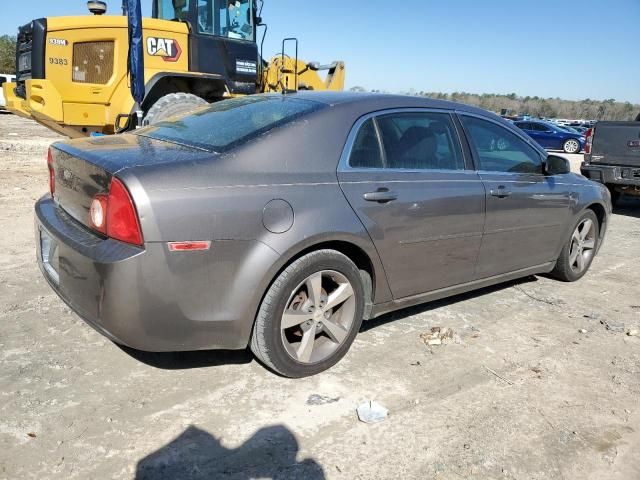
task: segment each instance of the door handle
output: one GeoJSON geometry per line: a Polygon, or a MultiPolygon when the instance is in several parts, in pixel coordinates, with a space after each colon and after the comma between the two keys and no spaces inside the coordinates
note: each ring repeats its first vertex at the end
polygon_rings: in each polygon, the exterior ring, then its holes
{"type": "Polygon", "coordinates": [[[366,201],[371,201],[381,203],[386,203],[397,199],[398,196],[397,193],[388,189],[383,187],[378,189],[374,192],[369,192],[364,194],[363,197],[366,201]]]}
{"type": "Polygon", "coordinates": [[[491,189],[490,191],[490,195],[500,198],[503,198],[508,197],[513,193],[510,191],[508,191],[504,185],[500,185],[497,189],[491,189]]]}

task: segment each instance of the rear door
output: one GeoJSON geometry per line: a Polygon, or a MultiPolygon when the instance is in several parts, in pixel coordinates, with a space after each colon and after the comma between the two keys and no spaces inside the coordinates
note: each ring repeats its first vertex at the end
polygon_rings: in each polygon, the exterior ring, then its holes
{"type": "Polygon", "coordinates": [[[477,173],[467,167],[454,118],[446,111],[411,109],[386,112],[364,117],[358,121],[351,133],[338,172],[341,188],[370,235],[380,255],[394,298],[400,298],[442,288],[471,280],[480,246],[484,220],[485,194],[483,185],[477,173]]]}
{"type": "Polygon", "coordinates": [[[483,239],[477,266],[477,278],[484,278],[539,265],[555,260],[554,256],[569,219],[570,183],[567,175],[547,176],[543,174],[543,154],[528,144],[525,140],[498,123],[482,117],[461,113],[460,118],[469,139],[478,173],[484,183],[486,191],[486,219],[483,239]]]}

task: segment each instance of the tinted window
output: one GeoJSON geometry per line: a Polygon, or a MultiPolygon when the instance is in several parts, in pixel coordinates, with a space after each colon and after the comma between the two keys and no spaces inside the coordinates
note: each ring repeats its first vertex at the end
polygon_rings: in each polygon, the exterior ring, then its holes
{"type": "Polygon", "coordinates": [[[505,128],[492,122],[473,117],[462,115],[461,119],[466,128],[472,144],[476,151],[479,162],[479,170],[491,171],[523,173],[542,173],[542,159],[539,153],[516,135],[505,128]]]}
{"type": "Polygon", "coordinates": [[[271,96],[249,96],[221,101],[200,109],[187,115],[137,130],[133,133],[140,135],[216,151],[223,151],[269,130],[287,124],[299,117],[325,107],[325,104],[279,95],[271,96]]]}
{"type": "Polygon", "coordinates": [[[538,123],[532,123],[532,129],[536,131],[545,132],[552,130],[552,128],[551,127],[544,124],[538,123]]]}
{"type": "Polygon", "coordinates": [[[530,130],[531,128],[531,124],[527,122],[516,122],[515,124],[518,128],[526,130],[530,130]]]}
{"type": "Polygon", "coordinates": [[[380,145],[373,121],[372,119],[368,119],[361,127],[357,135],[353,145],[349,161],[349,165],[354,168],[383,168],[383,163],[380,145]]]}
{"type": "Polygon", "coordinates": [[[387,168],[402,169],[438,169],[461,170],[465,168],[463,159],[455,128],[450,116],[444,113],[412,113],[384,114],[376,118],[379,129],[384,150],[387,168]]]}

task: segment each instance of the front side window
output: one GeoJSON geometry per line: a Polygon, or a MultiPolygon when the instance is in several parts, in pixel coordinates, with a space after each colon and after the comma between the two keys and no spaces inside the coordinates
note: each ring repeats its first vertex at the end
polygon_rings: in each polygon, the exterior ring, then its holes
{"type": "Polygon", "coordinates": [[[470,116],[462,115],[461,120],[467,131],[472,146],[475,150],[479,163],[478,168],[485,171],[519,173],[529,173],[542,174],[542,157],[535,149],[509,130],[495,123],[470,116]]]}
{"type": "Polygon", "coordinates": [[[252,0],[197,0],[198,4],[198,29],[199,33],[209,34],[219,36],[236,39],[254,41],[254,31],[252,9],[252,0]]]}
{"type": "Polygon", "coordinates": [[[189,0],[157,0],[157,18],[172,21],[185,21],[188,19],[189,5],[189,0]]]}

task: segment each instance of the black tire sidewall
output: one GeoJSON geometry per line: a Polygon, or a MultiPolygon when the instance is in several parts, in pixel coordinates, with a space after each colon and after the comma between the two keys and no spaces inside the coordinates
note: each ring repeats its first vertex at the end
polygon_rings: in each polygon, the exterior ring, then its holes
{"type": "Polygon", "coordinates": [[[361,325],[364,307],[364,291],[359,271],[355,265],[345,256],[337,252],[333,254],[328,254],[321,256],[315,255],[312,261],[299,263],[300,268],[296,268],[286,279],[276,293],[278,299],[270,307],[267,312],[264,340],[270,353],[270,359],[278,372],[286,376],[297,378],[313,375],[329,368],[337,363],[347,352],[359,330],[361,325]],[[308,277],[314,273],[323,270],[333,270],[345,275],[351,284],[356,298],[356,308],[354,321],[351,330],[343,343],[328,359],[312,364],[303,364],[293,359],[287,352],[282,340],[280,328],[281,318],[290,296],[294,289],[308,277]]]}
{"type": "Polygon", "coordinates": [[[599,224],[596,214],[591,210],[586,210],[578,218],[569,233],[568,239],[563,247],[561,255],[562,259],[566,266],[566,275],[568,281],[576,281],[583,277],[588,272],[593,261],[599,245],[599,237],[600,233],[599,228],[599,224]],[[594,223],[596,230],[594,252],[589,261],[587,266],[579,273],[574,272],[570,267],[569,263],[570,249],[573,233],[580,223],[587,218],[590,218],[594,223]]]}
{"type": "Polygon", "coordinates": [[[207,101],[195,95],[186,93],[178,92],[180,93],[171,93],[159,98],[149,109],[144,119],[145,125],[152,125],[166,120],[167,119],[178,115],[185,114],[209,103],[207,101]]]}

